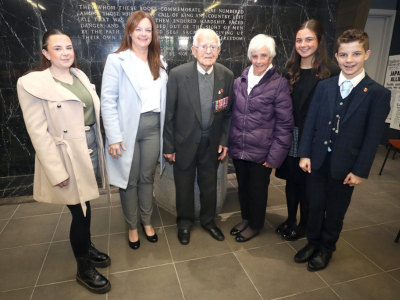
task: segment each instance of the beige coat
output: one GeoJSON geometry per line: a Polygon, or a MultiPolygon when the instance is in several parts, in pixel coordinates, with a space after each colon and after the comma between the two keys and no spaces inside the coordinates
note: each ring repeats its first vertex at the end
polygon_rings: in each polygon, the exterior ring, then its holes
{"type": "MultiPolygon", "coordinates": [[[[42,71],[32,72],[20,78],[17,84],[17,91],[26,127],[36,152],[35,159],[34,190],[34,199],[41,202],[64,204],[71,205],[81,203],[84,214],[86,214],[86,207],[85,202],[99,197],[98,187],[92,165],[86,139],[85,132],[83,103],[72,93],[61,85],[56,83],[52,77],[50,69],[42,71]],[[67,186],[60,188],[58,184],[69,178],[67,186]]],[[[103,187],[107,189],[110,199],[108,179],[104,158],[104,149],[100,129],[100,102],[94,86],[83,72],[72,67],[70,72],[77,77],[91,94],[93,100],[96,117],[95,127],[98,147],[99,167],[102,179],[103,187]]]]}

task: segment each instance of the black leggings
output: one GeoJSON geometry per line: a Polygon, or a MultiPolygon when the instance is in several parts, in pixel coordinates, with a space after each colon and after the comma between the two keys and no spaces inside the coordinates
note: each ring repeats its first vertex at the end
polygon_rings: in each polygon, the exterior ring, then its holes
{"type": "Polygon", "coordinates": [[[91,220],[91,212],[90,203],[88,200],[86,203],[87,209],[86,213],[86,217],[84,216],[81,204],[71,205],[67,205],[72,215],[72,221],[70,231],[70,241],[74,254],[75,258],[80,258],[85,257],[88,253],[91,242],[90,226],[91,220]]]}
{"type": "Polygon", "coordinates": [[[300,204],[300,221],[298,225],[306,230],[308,218],[308,207],[307,192],[307,188],[306,184],[300,184],[296,183],[292,180],[286,180],[286,195],[288,211],[288,217],[287,221],[290,223],[296,222],[296,218],[299,202],[300,204]]]}

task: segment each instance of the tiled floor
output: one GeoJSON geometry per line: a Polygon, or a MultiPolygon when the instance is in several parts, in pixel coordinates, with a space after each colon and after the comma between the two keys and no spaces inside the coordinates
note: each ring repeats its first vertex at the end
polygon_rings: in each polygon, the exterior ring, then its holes
{"type": "Polygon", "coordinates": [[[226,203],[216,222],[227,236],[224,242],[214,241],[197,223],[192,232],[190,244],[184,247],[178,243],[174,216],[155,205],[153,216],[153,224],[159,237],[158,243],[151,245],[140,231],[141,247],[136,252],[127,246],[126,230],[117,193],[113,195],[113,207],[109,206],[104,197],[92,203],[92,240],[96,247],[110,254],[112,261],[111,267],[101,270],[112,282],[112,290],[106,295],[93,295],[75,282],[76,266],[68,238],[71,217],[68,209],[62,206],[38,203],[4,206],[0,206],[0,299],[26,300],[115,299],[203,300],[282,299],[295,300],[316,299],[331,300],[338,299],[363,300],[376,299],[383,300],[400,299],[400,244],[393,243],[400,226],[400,158],[388,161],[382,176],[377,176],[386,152],[385,147],[380,147],[368,180],[355,190],[354,196],[345,220],[344,229],[328,269],[314,273],[307,272],[305,265],[296,264],[293,260],[294,253],[306,244],[306,239],[291,243],[285,241],[273,232],[275,227],[286,218],[284,187],[285,182],[271,175],[271,181],[265,228],[258,237],[246,243],[238,244],[228,232],[240,219],[235,179],[230,180],[226,203]]]}

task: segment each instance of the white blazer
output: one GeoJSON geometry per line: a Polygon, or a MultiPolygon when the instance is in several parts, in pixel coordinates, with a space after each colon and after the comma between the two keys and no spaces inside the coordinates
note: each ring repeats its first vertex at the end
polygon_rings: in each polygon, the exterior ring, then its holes
{"type": "MultiPolygon", "coordinates": [[[[141,105],[139,77],[140,73],[134,69],[134,63],[129,49],[122,52],[109,54],[106,62],[102,80],[101,103],[101,109],[104,127],[106,134],[106,144],[105,149],[108,149],[108,145],[123,142],[127,150],[122,152],[122,157],[115,159],[106,151],[106,161],[110,184],[126,189],[128,182],[134,152],[134,148],[139,122],[141,111],[141,105]]],[[[163,133],[165,116],[166,98],[166,88],[168,76],[165,70],[160,68],[161,91],[160,92],[160,150],[159,161],[161,165],[161,174],[165,166],[165,160],[162,154],[163,144],[163,133]]]]}

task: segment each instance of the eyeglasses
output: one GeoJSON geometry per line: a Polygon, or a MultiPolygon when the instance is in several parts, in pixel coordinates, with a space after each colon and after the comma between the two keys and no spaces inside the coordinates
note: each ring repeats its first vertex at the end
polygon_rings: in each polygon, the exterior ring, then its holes
{"type": "Polygon", "coordinates": [[[219,48],[219,46],[214,44],[215,45],[204,45],[194,46],[194,48],[201,50],[199,51],[204,51],[208,49],[210,49],[210,51],[214,51],[219,48]]]}

